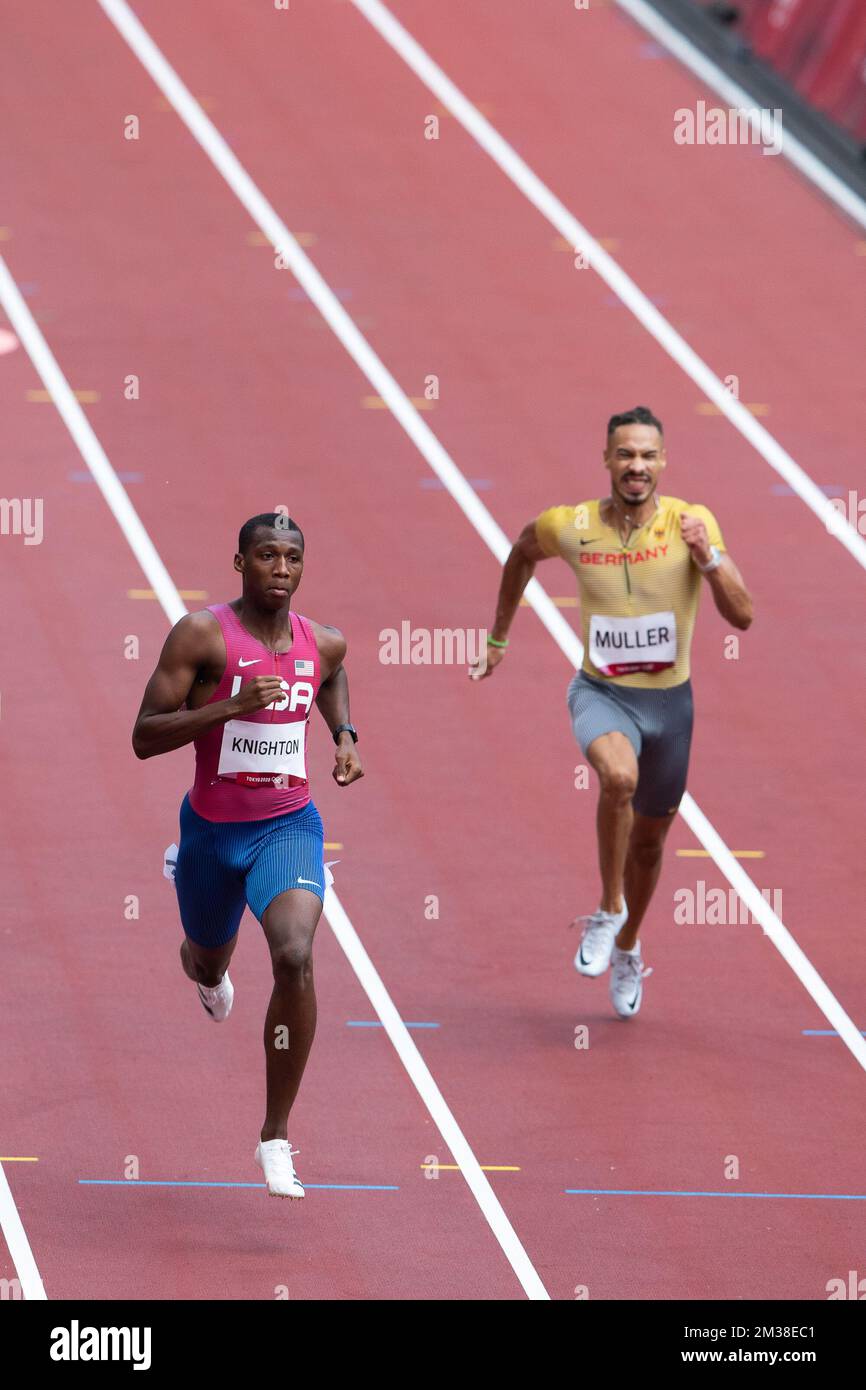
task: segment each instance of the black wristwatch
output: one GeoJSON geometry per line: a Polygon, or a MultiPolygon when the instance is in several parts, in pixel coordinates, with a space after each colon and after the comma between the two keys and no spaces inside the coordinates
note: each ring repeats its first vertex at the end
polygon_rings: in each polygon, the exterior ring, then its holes
{"type": "Polygon", "coordinates": [[[334,743],[338,743],[340,736],[343,732],[350,732],[354,743],[357,743],[358,739],[357,731],[353,725],[347,723],[339,725],[333,732],[334,743]]]}

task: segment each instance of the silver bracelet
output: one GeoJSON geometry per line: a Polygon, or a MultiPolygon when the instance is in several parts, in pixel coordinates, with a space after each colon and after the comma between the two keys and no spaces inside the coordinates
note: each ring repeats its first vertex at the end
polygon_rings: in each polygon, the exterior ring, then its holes
{"type": "Polygon", "coordinates": [[[705,565],[696,564],[701,573],[706,574],[716,569],[721,565],[722,559],[721,551],[714,545],[710,547],[710,561],[705,565]]]}

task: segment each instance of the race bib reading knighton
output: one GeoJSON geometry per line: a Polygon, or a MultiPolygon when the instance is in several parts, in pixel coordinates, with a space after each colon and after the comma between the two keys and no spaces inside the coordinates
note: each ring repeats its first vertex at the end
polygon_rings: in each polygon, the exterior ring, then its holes
{"type": "Polygon", "coordinates": [[[217,775],[249,786],[289,784],[288,779],[306,780],[305,761],[305,720],[272,724],[230,719],[224,726],[217,775]]]}
{"type": "Polygon", "coordinates": [[[677,653],[676,619],[674,612],[660,612],[641,616],[618,617],[597,615],[591,617],[589,655],[593,665],[605,676],[618,676],[640,671],[653,672],[669,668],[675,664],[677,653]]]}

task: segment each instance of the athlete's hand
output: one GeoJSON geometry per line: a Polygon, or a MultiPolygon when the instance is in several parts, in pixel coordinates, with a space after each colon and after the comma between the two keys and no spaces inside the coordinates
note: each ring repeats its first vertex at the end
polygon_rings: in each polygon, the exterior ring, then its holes
{"type": "Polygon", "coordinates": [[[502,660],[507,649],[488,645],[480,659],[469,668],[468,675],[471,680],[481,680],[490,676],[493,670],[502,660]]]}
{"type": "Polygon", "coordinates": [[[228,701],[232,711],[232,717],[258,712],[280,698],[287,684],[280,676],[271,675],[269,676],[257,676],[242,685],[238,693],[228,701]]]}
{"type": "Polygon", "coordinates": [[[685,512],[680,514],[681,530],[682,537],[689,549],[694,560],[701,565],[707,564],[711,558],[711,547],[706,527],[703,521],[696,517],[685,512]]]}
{"type": "Polygon", "coordinates": [[[346,786],[365,775],[360,760],[353,742],[347,746],[339,746],[336,753],[335,766],[332,775],[339,786],[346,786]]]}

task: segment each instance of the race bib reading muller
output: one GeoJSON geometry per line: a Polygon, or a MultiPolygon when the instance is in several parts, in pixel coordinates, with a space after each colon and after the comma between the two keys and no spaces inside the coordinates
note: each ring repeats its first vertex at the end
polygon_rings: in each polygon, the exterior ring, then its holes
{"type": "Polygon", "coordinates": [[[593,614],[590,623],[589,657],[596,669],[606,676],[617,676],[638,672],[653,672],[663,670],[675,665],[677,654],[676,616],[672,611],[636,616],[618,617],[593,614]]]}

